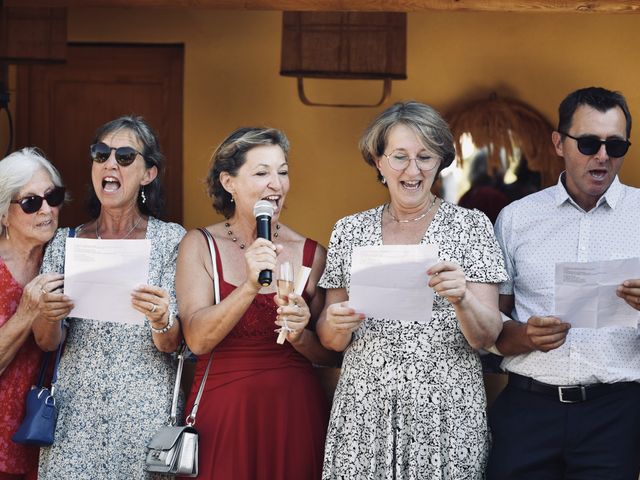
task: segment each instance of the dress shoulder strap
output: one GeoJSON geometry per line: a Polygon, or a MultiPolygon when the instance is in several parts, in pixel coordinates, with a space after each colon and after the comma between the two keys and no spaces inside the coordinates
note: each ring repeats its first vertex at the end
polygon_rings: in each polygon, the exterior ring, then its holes
{"type": "Polygon", "coordinates": [[[212,265],[213,281],[215,301],[214,303],[219,303],[221,299],[220,294],[220,290],[219,285],[220,281],[218,272],[221,268],[221,264],[219,261],[219,252],[216,245],[215,240],[209,231],[205,227],[198,228],[198,229],[202,235],[203,235],[207,242],[208,249],[211,257],[212,265]]]}

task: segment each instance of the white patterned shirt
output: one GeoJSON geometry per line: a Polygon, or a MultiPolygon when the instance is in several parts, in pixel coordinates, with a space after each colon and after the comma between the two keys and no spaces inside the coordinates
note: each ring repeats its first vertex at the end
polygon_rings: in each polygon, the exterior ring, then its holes
{"type": "MultiPolygon", "coordinates": [[[[617,177],[592,210],[586,212],[572,200],[563,184],[564,172],[556,185],[530,195],[505,207],[498,217],[495,227],[496,236],[502,248],[510,279],[500,285],[500,294],[515,296],[515,307],[510,317],[525,323],[532,315],[554,315],[555,264],[559,262],[587,262],[640,257],[640,190],[621,184],[617,177]]],[[[640,381],[640,337],[637,328],[623,327],[608,327],[599,329],[571,328],[563,346],[548,352],[536,351],[504,358],[502,369],[555,385],[568,385],[630,381],[640,381]]],[[[640,278],[640,272],[634,277],[640,278]]]]}

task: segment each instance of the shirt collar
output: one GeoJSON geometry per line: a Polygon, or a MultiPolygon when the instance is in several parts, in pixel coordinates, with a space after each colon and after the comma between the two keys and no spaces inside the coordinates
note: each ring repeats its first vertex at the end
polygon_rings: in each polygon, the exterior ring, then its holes
{"type": "MultiPolygon", "coordinates": [[[[595,208],[599,207],[606,202],[610,208],[614,209],[620,199],[622,192],[622,185],[618,178],[617,174],[607,190],[598,200],[595,208]]],[[[565,187],[565,181],[566,171],[563,171],[560,175],[556,185],[555,198],[555,202],[556,206],[560,206],[564,203],[567,202],[578,208],[582,209],[571,197],[565,187]]]]}

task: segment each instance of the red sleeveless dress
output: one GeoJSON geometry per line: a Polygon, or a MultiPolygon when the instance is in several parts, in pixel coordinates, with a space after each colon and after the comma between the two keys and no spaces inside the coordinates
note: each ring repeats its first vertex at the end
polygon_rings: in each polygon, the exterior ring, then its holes
{"type": "MultiPolygon", "coordinates": [[[[43,353],[37,346],[32,334],[30,334],[13,359],[0,375],[0,480],[7,478],[23,478],[20,476],[30,471],[28,478],[36,478],[37,474],[39,448],[15,443],[10,439],[24,418],[25,412],[25,398],[30,388],[37,380],[43,353]]],[[[4,325],[16,312],[23,292],[22,286],[14,279],[4,261],[0,257],[0,326],[4,325]]]]}
{"type": "MultiPolygon", "coordinates": [[[[273,294],[258,294],[236,326],[214,349],[214,356],[197,416],[196,427],[199,433],[199,480],[312,480],[321,478],[321,474],[329,407],[322,387],[311,363],[287,342],[282,345],[276,344],[275,321],[277,307],[273,301],[273,294]]],[[[203,355],[198,358],[195,377],[186,411],[190,412],[210,355],[203,355]]],[[[236,287],[224,281],[219,252],[216,246],[221,298],[226,298],[236,287]]],[[[317,243],[307,238],[304,246],[303,265],[311,267],[317,243]]]]}

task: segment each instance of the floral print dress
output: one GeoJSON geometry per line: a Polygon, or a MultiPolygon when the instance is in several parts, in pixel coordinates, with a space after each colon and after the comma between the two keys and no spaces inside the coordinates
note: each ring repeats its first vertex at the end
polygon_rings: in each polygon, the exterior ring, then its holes
{"type": "MultiPolygon", "coordinates": [[[[323,479],[472,480],[483,478],[489,443],[485,406],[486,402],[479,356],[470,346],[462,334],[453,308],[447,300],[435,294],[432,318],[426,323],[414,323],[368,317],[354,334],[352,342],[345,351],[341,376],[335,394],[326,444],[323,479]]],[[[461,265],[469,282],[498,283],[507,279],[501,251],[494,236],[491,224],[483,213],[443,202],[420,243],[437,244],[440,260],[453,261],[461,265]]],[[[381,224],[384,205],[373,209],[343,218],[335,224],[329,247],[326,268],[319,285],[325,288],[349,288],[352,250],[355,246],[383,245],[381,224]]],[[[403,301],[390,298],[390,302],[403,301]]]]}
{"type": "MultiPolygon", "coordinates": [[[[146,447],[153,434],[168,422],[176,372],[172,356],[157,350],[153,342],[149,325],[133,325],[68,317],[68,334],[59,367],[56,395],[59,411],[54,446],[41,449],[39,478],[45,480],[137,480],[168,477],[148,474],[145,470],[146,447]]],[[[165,223],[150,216],[146,237],[152,241],[148,284],[164,287],[170,294],[170,315],[177,312],[174,283],[177,249],[185,230],[175,223],[165,223]]],[[[58,230],[46,251],[42,268],[44,272],[64,272],[65,241],[69,234],[68,228],[58,230]]]]}

